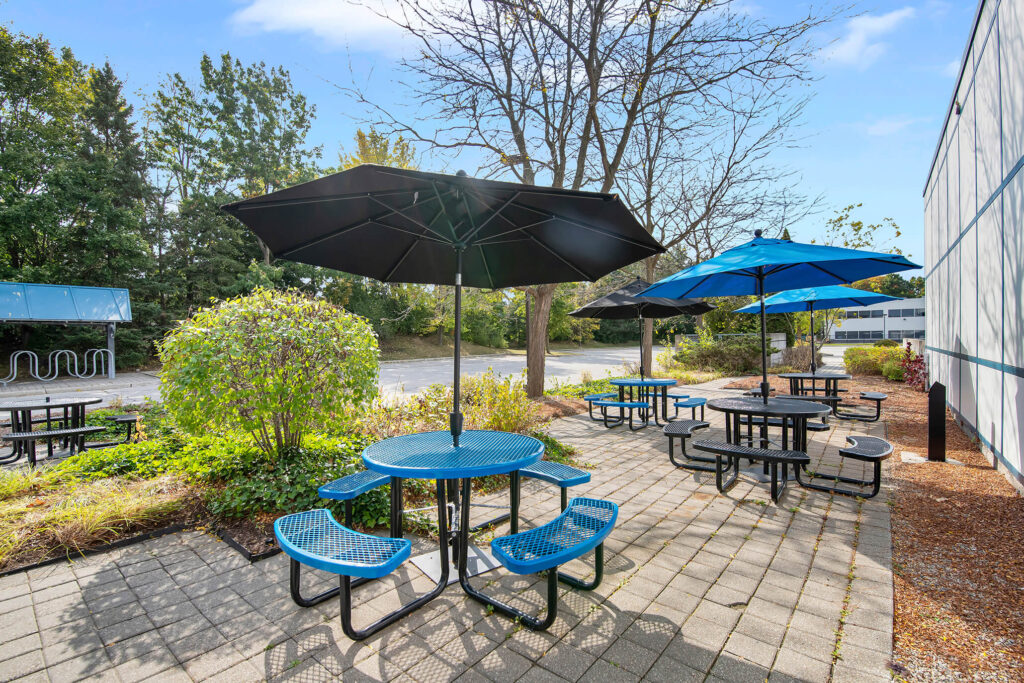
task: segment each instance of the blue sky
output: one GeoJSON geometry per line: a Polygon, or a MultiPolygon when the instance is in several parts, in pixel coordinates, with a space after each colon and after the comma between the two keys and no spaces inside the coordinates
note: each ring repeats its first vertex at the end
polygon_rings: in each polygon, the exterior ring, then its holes
{"type": "MultiPolygon", "coordinates": [[[[923,257],[922,190],[975,9],[975,2],[922,1],[857,3],[852,15],[836,22],[816,36],[823,48],[814,67],[818,80],[811,86],[815,95],[804,117],[801,148],[779,151],[776,161],[802,175],[805,193],[824,196],[823,212],[796,227],[794,238],[811,240],[834,208],[862,201],[857,217],[872,223],[890,215],[903,229],[903,236],[893,244],[919,262],[923,257]]],[[[82,61],[98,63],[109,59],[138,106],[140,93],[152,92],[165,74],[177,71],[195,78],[201,54],[228,51],[244,61],[263,61],[290,69],[296,85],[319,109],[311,134],[310,143],[324,146],[326,161],[333,164],[340,145],[350,145],[360,112],[334,83],[348,84],[354,74],[380,102],[400,104],[402,95],[393,64],[404,48],[401,38],[378,17],[337,0],[263,0],[150,2],[59,0],[0,0],[0,19],[15,31],[46,36],[56,46],[68,45],[82,61]]],[[[747,11],[769,17],[793,11],[791,2],[756,0],[743,3],[747,11]]]]}

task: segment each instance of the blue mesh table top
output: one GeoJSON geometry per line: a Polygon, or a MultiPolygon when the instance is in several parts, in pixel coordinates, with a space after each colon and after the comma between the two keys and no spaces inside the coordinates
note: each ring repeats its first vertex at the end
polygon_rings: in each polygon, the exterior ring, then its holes
{"type": "Polygon", "coordinates": [[[366,467],[373,471],[401,478],[434,479],[449,479],[468,478],[512,472],[540,460],[544,452],[544,444],[535,438],[518,434],[494,431],[472,430],[462,433],[458,449],[453,447],[451,434],[446,430],[405,435],[384,440],[371,445],[363,451],[363,460],[366,467]]]}
{"type": "Polygon", "coordinates": [[[673,386],[677,384],[677,380],[673,379],[665,379],[649,378],[645,379],[631,378],[622,378],[620,379],[612,379],[608,382],[614,386],[624,386],[622,387],[635,386],[659,387],[666,386],[673,386]]]}

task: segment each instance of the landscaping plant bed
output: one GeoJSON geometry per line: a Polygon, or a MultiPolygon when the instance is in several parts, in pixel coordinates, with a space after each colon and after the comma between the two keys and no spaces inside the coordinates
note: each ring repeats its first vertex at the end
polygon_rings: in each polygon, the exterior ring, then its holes
{"type": "MultiPolygon", "coordinates": [[[[882,405],[887,439],[894,444],[892,519],[894,578],[894,671],[898,679],[913,681],[959,680],[1010,681],[1024,680],[1024,543],[1019,532],[1024,526],[1024,499],[986,459],[973,439],[965,434],[946,411],[946,457],[959,463],[903,463],[900,455],[905,451],[927,456],[927,394],[876,376],[858,376],[842,384],[854,397],[858,391],[880,391],[890,396],[882,405]]],[[[760,384],[759,376],[733,382],[727,388],[751,388],[760,384]]],[[[768,378],[778,393],[788,393],[788,382],[772,377],[768,378]]]]}

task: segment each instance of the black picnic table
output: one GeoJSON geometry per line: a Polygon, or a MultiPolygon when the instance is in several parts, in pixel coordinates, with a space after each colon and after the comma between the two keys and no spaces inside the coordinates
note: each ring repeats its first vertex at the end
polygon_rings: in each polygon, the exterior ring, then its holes
{"type": "MultiPolygon", "coordinates": [[[[33,412],[45,410],[45,418],[36,423],[45,425],[44,431],[51,431],[56,428],[71,430],[85,427],[85,406],[102,402],[101,398],[89,396],[76,396],[59,398],[45,397],[36,397],[21,399],[14,399],[0,402],[0,412],[8,412],[10,416],[10,428],[12,433],[25,433],[33,431],[33,412]],[[53,413],[60,409],[60,414],[53,413]]],[[[5,456],[0,457],[0,464],[7,464],[15,461],[28,451],[29,446],[26,442],[17,441],[12,444],[12,452],[5,456]]],[[[67,445],[71,435],[62,440],[67,445]]]]}

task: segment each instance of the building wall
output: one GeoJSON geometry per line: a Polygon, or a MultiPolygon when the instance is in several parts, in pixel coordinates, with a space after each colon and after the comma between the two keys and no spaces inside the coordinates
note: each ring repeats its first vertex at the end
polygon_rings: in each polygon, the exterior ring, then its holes
{"type": "Polygon", "coordinates": [[[898,341],[908,338],[924,338],[926,329],[926,317],[927,307],[926,298],[903,299],[861,307],[851,307],[844,309],[845,319],[839,320],[831,332],[831,340],[840,342],[849,341],[864,342],[883,339],[890,339],[898,341]]]}
{"type": "Polygon", "coordinates": [[[1024,488],[1024,283],[1024,81],[1024,0],[982,0],[932,165],[924,194],[927,313],[926,354],[932,381],[944,383],[950,408],[968,431],[977,435],[989,455],[1019,487],[1024,488]]]}

